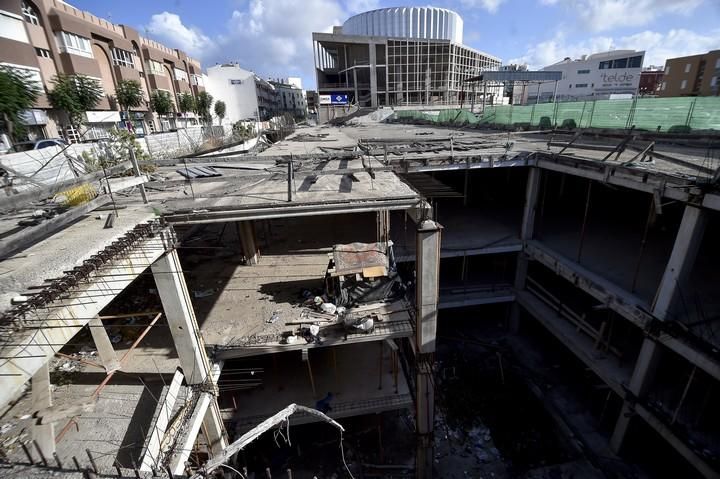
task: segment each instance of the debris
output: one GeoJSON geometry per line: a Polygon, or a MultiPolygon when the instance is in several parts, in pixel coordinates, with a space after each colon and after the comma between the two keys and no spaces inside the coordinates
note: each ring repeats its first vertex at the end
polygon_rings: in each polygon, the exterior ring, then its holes
{"type": "Polygon", "coordinates": [[[266,320],[266,323],[270,324],[275,323],[279,318],[280,320],[280,311],[274,311],[269,319],[266,320]]]}
{"type": "Polygon", "coordinates": [[[16,296],[11,299],[11,304],[19,304],[27,302],[30,299],[26,296],[21,295],[17,296],[16,296]]]}
{"type": "Polygon", "coordinates": [[[335,314],[337,310],[337,307],[332,303],[322,303],[320,306],[321,311],[325,313],[331,314],[335,314]]]}
{"type": "Polygon", "coordinates": [[[194,166],[190,167],[186,167],[176,170],[176,172],[189,179],[213,177],[222,176],[222,173],[218,172],[215,168],[208,166],[194,166]]]}
{"type": "Polygon", "coordinates": [[[196,298],[202,298],[212,296],[216,291],[216,289],[212,289],[199,290],[193,291],[193,296],[196,298]]]}
{"type": "Polygon", "coordinates": [[[0,428],[0,434],[4,434],[14,427],[13,426],[11,423],[5,423],[7,424],[3,424],[0,428]]]}

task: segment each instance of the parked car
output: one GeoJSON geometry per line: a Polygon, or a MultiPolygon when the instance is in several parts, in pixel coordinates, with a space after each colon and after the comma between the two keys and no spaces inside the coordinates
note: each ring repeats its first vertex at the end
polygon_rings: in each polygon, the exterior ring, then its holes
{"type": "Polygon", "coordinates": [[[54,146],[58,146],[63,147],[67,146],[67,142],[62,139],[58,138],[50,138],[48,139],[42,139],[34,141],[22,142],[17,143],[13,145],[9,152],[20,152],[32,150],[36,150],[54,146]]]}

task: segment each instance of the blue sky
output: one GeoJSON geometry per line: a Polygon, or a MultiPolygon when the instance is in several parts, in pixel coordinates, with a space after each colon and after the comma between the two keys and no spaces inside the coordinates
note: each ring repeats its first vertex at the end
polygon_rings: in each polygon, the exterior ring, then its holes
{"type": "MultiPolygon", "coordinates": [[[[631,48],[647,50],[645,65],[662,65],[666,58],[720,49],[720,0],[437,0],[429,5],[456,10],[464,18],[464,44],[502,58],[504,63],[521,62],[536,68],[564,59],[609,49],[631,48]]],[[[350,15],[375,8],[395,6],[424,6],[430,3],[400,3],[377,0],[128,0],[120,1],[70,0],[73,5],[115,22],[132,26],[145,35],[184,50],[208,66],[218,62],[235,61],[265,77],[301,76],[305,89],[314,87],[311,31],[328,31],[334,25],[340,25],[350,15]]]]}

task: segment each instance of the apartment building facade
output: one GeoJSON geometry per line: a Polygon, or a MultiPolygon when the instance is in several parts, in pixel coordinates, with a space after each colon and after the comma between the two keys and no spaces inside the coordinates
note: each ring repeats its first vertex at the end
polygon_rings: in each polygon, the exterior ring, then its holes
{"type": "Polygon", "coordinates": [[[227,63],[213,66],[208,68],[204,80],[207,90],[215,100],[222,100],[226,105],[226,116],[224,121],[230,124],[243,120],[265,121],[273,117],[279,110],[277,91],[271,83],[259,77],[253,72],[242,68],[236,63],[227,63]]]}
{"type": "Polygon", "coordinates": [[[143,134],[175,126],[175,115],[161,119],[150,111],[149,99],[152,91],[166,90],[176,103],[179,94],[187,92],[195,95],[204,90],[200,63],[180,51],[143,37],[134,29],[125,25],[117,25],[58,0],[1,0],[0,5],[0,65],[26,73],[42,87],[42,93],[35,106],[23,115],[29,131],[29,138],[62,137],[74,142],[103,138],[111,127],[126,125],[131,122],[136,133],[143,134]],[[102,87],[104,95],[93,111],[86,112],[87,131],[81,134],[74,130],[63,113],[52,109],[46,94],[52,87],[52,80],[59,74],[80,74],[96,79],[102,87]],[[123,117],[114,98],[116,85],[123,80],[135,80],[140,82],[145,100],[141,106],[132,109],[127,119],[123,117]]]}
{"type": "Polygon", "coordinates": [[[659,97],[696,96],[716,96],[720,94],[720,49],[701,54],[675,58],[666,60],[664,76],[659,91],[659,97]]]}
{"type": "Polygon", "coordinates": [[[276,80],[270,80],[270,84],[275,88],[278,99],[278,106],[281,112],[286,112],[290,114],[295,118],[305,118],[307,115],[307,104],[303,90],[295,84],[290,83],[290,79],[278,79],[276,80]]]}

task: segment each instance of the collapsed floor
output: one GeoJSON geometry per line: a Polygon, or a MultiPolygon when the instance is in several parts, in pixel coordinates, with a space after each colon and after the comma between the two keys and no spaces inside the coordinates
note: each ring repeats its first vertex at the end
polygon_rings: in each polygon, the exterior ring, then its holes
{"type": "MultiPolygon", "coordinates": [[[[544,137],[516,136],[511,150],[505,134],[453,132],[439,128],[365,125],[303,131],[254,158],[207,159],[222,175],[184,180],[179,165],[163,165],[147,189],[154,212],[129,196],[117,200],[121,208],[115,230],[104,230],[94,216],[84,216],[67,229],[4,260],[3,297],[9,299],[68,269],[110,244],[139,222],[162,216],[149,235],[134,241],[124,264],[105,263],[90,290],[56,296],[55,303],[98,303],[99,324],[79,314],[68,338],[48,340],[42,356],[52,356],[46,382],[31,368],[2,372],[33,378],[33,387],[2,412],[2,449],[6,461],[68,472],[75,467],[126,475],[163,473],[164,466],[185,475],[185,461],[193,471],[220,453],[218,431],[227,444],[292,402],[323,410],[346,427],[344,465],[335,431],[300,414],[231,460],[254,473],[284,474],[291,468],[294,477],[342,477],[349,471],[359,477],[445,477],[664,477],[717,477],[720,446],[714,402],[720,370],[717,348],[720,217],[712,187],[686,163],[710,164],[704,150],[674,145],[657,148],[683,163],[676,172],[663,157],[637,167],[630,164],[631,151],[603,161],[613,139],[549,148],[544,137]],[[371,306],[377,326],[368,334],[329,328],[306,341],[302,336],[314,296],[322,296],[333,245],[392,240],[397,269],[408,289],[404,300],[371,306]],[[44,384],[52,398],[52,437],[38,423],[38,384],[44,384]],[[431,470],[422,465],[421,427],[430,433],[431,470]],[[105,331],[116,365],[114,370],[93,332],[105,331]],[[56,439],[55,455],[40,456],[39,437],[56,439]],[[217,431],[197,413],[202,405],[218,417],[217,431]],[[189,337],[178,330],[177,314],[188,316],[189,337]],[[438,223],[443,230],[423,231],[424,220],[438,223]],[[81,251],[84,236],[93,251],[81,251]]],[[[28,313],[20,331],[51,333],[38,308],[28,313]]],[[[24,470],[7,470],[23,478],[24,470]]]]}

